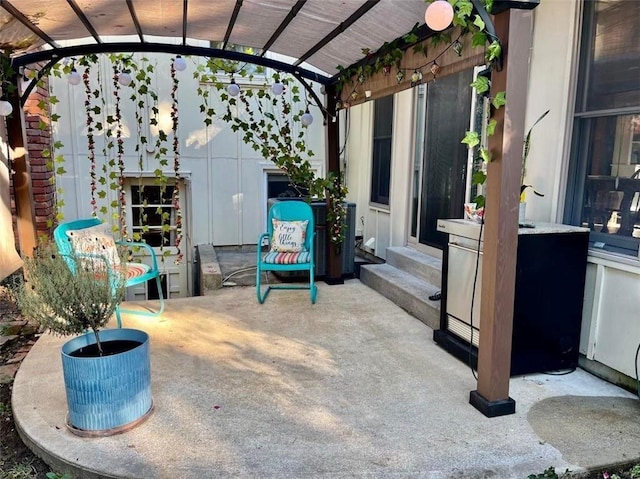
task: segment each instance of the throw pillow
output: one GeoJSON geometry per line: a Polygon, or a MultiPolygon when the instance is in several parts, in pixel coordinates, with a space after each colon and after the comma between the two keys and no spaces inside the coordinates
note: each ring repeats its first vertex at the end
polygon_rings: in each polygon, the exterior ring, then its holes
{"type": "Polygon", "coordinates": [[[273,230],[273,234],[271,240],[271,252],[282,252],[293,253],[302,251],[306,251],[305,245],[308,220],[300,221],[284,221],[272,218],[273,230]]]}
{"type": "MultiPolygon", "coordinates": [[[[92,227],[76,230],[69,230],[67,234],[71,242],[73,250],[78,254],[83,255],[103,256],[108,265],[111,269],[117,269],[120,264],[120,259],[117,247],[108,224],[104,223],[92,227]]],[[[95,268],[99,269],[104,268],[105,264],[103,260],[98,258],[86,258],[82,260],[92,264],[95,268]]]]}

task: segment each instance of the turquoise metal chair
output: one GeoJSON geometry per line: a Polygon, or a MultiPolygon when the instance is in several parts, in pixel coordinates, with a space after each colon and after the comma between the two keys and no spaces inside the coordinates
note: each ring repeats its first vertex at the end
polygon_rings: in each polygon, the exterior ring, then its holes
{"type": "MultiPolygon", "coordinates": [[[[116,310],[117,327],[122,327],[121,312],[147,316],[157,316],[163,313],[164,307],[164,300],[161,287],[160,274],[155,253],[152,247],[145,243],[140,242],[114,241],[117,246],[125,248],[142,248],[151,256],[151,266],[145,264],[122,262],[117,267],[124,277],[125,287],[129,287],[150,281],[155,280],[159,296],[160,308],[156,311],[151,310],[146,311],[122,309],[119,305],[116,310]]],[[[70,233],[101,225],[102,221],[96,217],[65,222],[56,227],[54,231],[54,239],[60,253],[69,258],[76,256],[82,256],[74,248],[70,233]]],[[[111,278],[112,272],[108,271],[111,278]]]]}
{"type": "Polygon", "coordinates": [[[314,218],[312,208],[305,201],[291,200],[276,202],[269,210],[268,219],[268,231],[260,236],[258,240],[257,255],[256,287],[258,301],[262,304],[272,289],[310,289],[311,304],[315,304],[317,295],[317,287],[314,282],[315,268],[314,242],[315,230],[314,218]],[[290,252],[274,251],[274,246],[280,242],[273,238],[274,230],[274,219],[283,222],[302,222],[307,221],[306,228],[306,233],[301,250],[296,252],[290,252]],[[261,281],[263,273],[270,271],[308,271],[310,281],[306,284],[298,284],[286,283],[274,285],[268,285],[263,293],[261,281]],[[264,239],[268,239],[270,248],[265,254],[261,249],[264,239]]]}

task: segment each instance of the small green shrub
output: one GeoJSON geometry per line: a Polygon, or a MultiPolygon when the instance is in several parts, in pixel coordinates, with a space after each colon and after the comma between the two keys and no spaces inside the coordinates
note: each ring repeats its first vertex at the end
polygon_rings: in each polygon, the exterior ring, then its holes
{"type": "Polygon", "coordinates": [[[33,479],[37,477],[37,471],[30,462],[23,462],[21,463],[14,464],[6,470],[0,471],[0,479],[33,479]]]}
{"type": "Polygon", "coordinates": [[[527,479],[559,479],[569,477],[569,472],[568,468],[563,474],[559,476],[555,470],[556,469],[552,466],[539,474],[532,474],[527,477],[527,479]]]}
{"type": "Polygon", "coordinates": [[[54,472],[50,472],[46,474],[46,477],[49,479],[72,479],[70,478],[72,477],[65,473],[66,474],[59,474],[54,472]]]}

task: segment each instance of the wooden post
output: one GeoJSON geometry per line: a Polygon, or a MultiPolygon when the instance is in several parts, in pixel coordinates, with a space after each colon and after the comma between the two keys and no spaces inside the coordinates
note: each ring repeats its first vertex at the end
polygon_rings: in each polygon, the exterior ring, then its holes
{"type": "Polygon", "coordinates": [[[10,94],[8,99],[14,108],[12,114],[6,118],[7,134],[7,140],[10,152],[13,175],[14,198],[16,207],[18,236],[21,256],[31,256],[37,244],[36,223],[32,190],[32,185],[26,141],[26,133],[24,123],[24,114],[20,102],[17,88],[10,94]]]}
{"type": "Polygon", "coordinates": [[[496,33],[503,43],[504,62],[502,71],[492,71],[491,92],[493,97],[498,91],[505,91],[507,104],[494,115],[498,123],[494,134],[489,141],[489,149],[493,160],[487,166],[486,199],[480,328],[481,340],[478,357],[478,377],[477,390],[470,393],[470,403],[488,417],[515,413],[515,401],[509,397],[509,388],[518,234],[518,215],[520,182],[528,77],[528,68],[532,37],[532,11],[506,9],[495,17],[496,33]]]}
{"type": "MultiPolygon", "coordinates": [[[[339,147],[339,126],[338,117],[336,111],[337,102],[335,85],[326,86],[326,102],[328,115],[326,119],[326,144],[327,166],[327,173],[332,172],[336,174],[340,174],[339,147]]],[[[342,277],[342,253],[337,252],[335,247],[330,243],[330,236],[329,225],[328,222],[326,226],[327,268],[327,272],[325,282],[329,284],[342,284],[344,281],[342,277]]],[[[327,200],[327,209],[331,206],[327,200]]]]}

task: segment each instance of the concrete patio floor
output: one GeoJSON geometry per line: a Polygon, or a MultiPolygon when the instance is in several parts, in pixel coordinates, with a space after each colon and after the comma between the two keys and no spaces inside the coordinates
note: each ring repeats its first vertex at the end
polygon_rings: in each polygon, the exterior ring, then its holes
{"type": "Polygon", "coordinates": [[[511,378],[510,395],[516,402],[516,415],[488,419],[468,404],[469,392],[477,387],[470,369],[434,344],[432,330],[359,281],[353,279],[338,287],[319,283],[318,303],[311,306],[307,291],[273,291],[264,305],[257,304],[254,287],[223,288],[209,296],[170,300],[161,319],[129,315],[123,317],[124,326],[143,329],[151,335],[152,386],[155,410],[146,422],[124,434],[103,438],[79,438],[65,428],[66,405],[59,349],[66,339],[45,335],[34,346],[15,377],[13,407],[16,424],[25,442],[58,472],[68,472],[73,477],[164,478],[278,478],[331,477],[524,478],[554,465],[558,471],[577,471],[640,459],[640,404],[636,397],[579,369],[565,376],[533,375],[511,378]]]}

